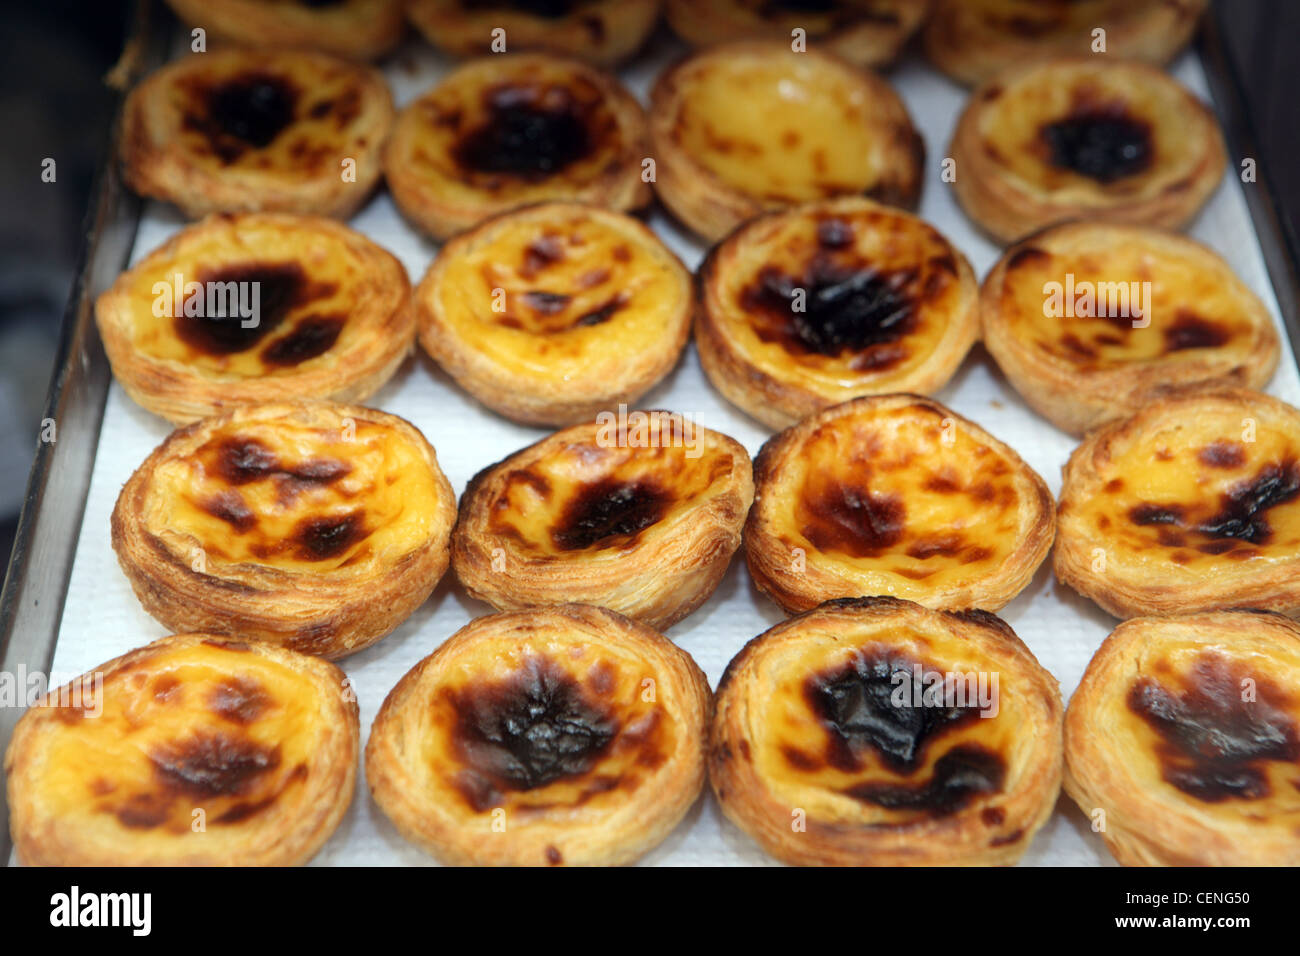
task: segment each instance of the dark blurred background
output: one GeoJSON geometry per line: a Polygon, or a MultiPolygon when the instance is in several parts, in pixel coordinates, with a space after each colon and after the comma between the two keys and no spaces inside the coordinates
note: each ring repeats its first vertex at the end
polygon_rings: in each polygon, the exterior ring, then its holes
{"type": "MultiPolygon", "coordinates": [[[[1,0],[4,27],[0,33],[0,263],[0,567],[6,566],[41,418],[59,326],[83,235],[82,224],[94,173],[101,160],[113,99],[102,79],[121,51],[129,5],[125,0],[46,0],[36,3],[1,0]],[[40,176],[42,161],[49,156],[57,161],[57,181],[43,184],[40,176]]],[[[1259,166],[1280,197],[1280,211],[1292,252],[1300,251],[1300,166],[1300,99],[1294,83],[1294,66],[1300,58],[1300,3],[1295,0],[1217,0],[1230,52],[1249,102],[1249,121],[1260,144],[1259,166]]]]}

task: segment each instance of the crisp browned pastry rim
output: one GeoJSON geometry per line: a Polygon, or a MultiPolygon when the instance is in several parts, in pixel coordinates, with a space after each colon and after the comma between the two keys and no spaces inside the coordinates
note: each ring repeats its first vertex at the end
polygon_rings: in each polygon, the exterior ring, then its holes
{"type": "Polygon", "coordinates": [[[213,38],[271,50],[294,49],[317,50],[359,60],[375,60],[395,47],[405,33],[404,0],[337,0],[329,3],[271,2],[264,0],[166,0],[181,20],[192,26],[201,27],[213,38]]]}

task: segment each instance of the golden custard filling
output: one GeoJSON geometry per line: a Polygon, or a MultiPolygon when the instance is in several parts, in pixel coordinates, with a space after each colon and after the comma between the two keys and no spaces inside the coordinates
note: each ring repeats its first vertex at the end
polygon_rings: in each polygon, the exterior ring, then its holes
{"type": "Polygon", "coordinates": [[[868,422],[841,417],[819,427],[787,461],[778,494],[765,497],[771,527],[781,529],[785,544],[805,550],[808,566],[828,567],[861,581],[864,594],[886,594],[913,600],[931,595],[934,589],[967,581],[1001,568],[1021,545],[1025,531],[1020,513],[1026,495],[1035,494],[1005,456],[927,406],[914,406],[875,412],[868,422]]]}
{"type": "Polygon", "coordinates": [[[1095,530],[1110,557],[1140,563],[1172,564],[1191,570],[1256,563],[1284,563],[1300,558],[1300,438],[1263,419],[1243,418],[1243,410],[1198,408],[1195,422],[1167,424],[1126,440],[1101,476],[1099,488],[1069,505],[1075,519],[1095,530]]]}
{"type": "Polygon", "coordinates": [[[602,368],[622,375],[626,356],[661,348],[665,319],[678,313],[690,291],[680,266],[669,253],[626,229],[580,210],[535,217],[524,214],[501,221],[444,263],[437,289],[438,311],[447,330],[472,346],[486,361],[515,374],[547,382],[590,376],[602,368]]]}
{"type": "Polygon", "coordinates": [[[342,572],[355,577],[379,572],[425,543],[433,527],[440,492],[423,448],[395,429],[359,419],[334,431],[280,419],[266,422],[248,421],[216,432],[191,453],[162,460],[153,473],[143,504],[147,528],[185,562],[203,561],[204,569],[245,564],[306,573],[342,572]]]}
{"type": "Polygon", "coordinates": [[[1091,65],[1034,69],[1003,86],[986,89],[978,128],[983,148],[1020,187],[1059,203],[1088,203],[1096,200],[1099,189],[1109,201],[1169,189],[1189,176],[1203,154],[1203,125],[1172,119],[1186,114],[1190,105],[1184,90],[1172,81],[1158,82],[1135,70],[1110,71],[1091,65]]]}
{"type": "Polygon", "coordinates": [[[731,455],[720,449],[699,447],[604,448],[595,443],[575,442],[561,446],[526,466],[507,472],[494,499],[488,503],[487,531],[530,557],[563,560],[571,557],[617,561],[628,551],[688,519],[698,504],[722,492],[735,464],[731,455]]]}
{"type": "Polygon", "coordinates": [[[1207,276],[1201,259],[1163,254],[1150,247],[1132,251],[1114,248],[1071,249],[1066,256],[1030,244],[1011,256],[1001,288],[1000,315],[1010,335],[1041,353],[1047,359],[1090,371],[1158,361],[1167,365],[1204,360],[1209,349],[1224,363],[1247,360],[1260,338],[1260,329],[1241,308],[1242,289],[1207,276]]]}
{"type": "Polygon", "coordinates": [[[659,673],[636,653],[612,644],[593,645],[578,635],[552,633],[521,644],[517,636],[482,639],[472,655],[454,656],[445,661],[421,711],[413,739],[421,741],[416,785],[425,793],[440,794],[464,816],[487,814],[499,809],[524,816],[567,810],[587,814],[616,810],[677,752],[682,731],[671,709],[655,699],[654,687],[666,688],[659,673]]]}
{"type": "Polygon", "coordinates": [[[411,174],[434,182],[446,202],[478,202],[486,191],[496,200],[517,204],[572,197],[573,185],[598,181],[633,147],[605,91],[581,69],[532,57],[518,64],[490,56],[480,66],[459,72],[421,99],[401,121],[404,165],[411,174]]]}
{"type": "Polygon", "coordinates": [[[179,118],[178,144],[197,165],[218,171],[240,171],[284,180],[287,184],[326,174],[339,175],[342,160],[367,143],[349,128],[362,112],[368,87],[359,82],[357,67],[323,58],[291,55],[252,68],[247,57],[202,59],[194,69],[180,71],[169,86],[167,103],[179,118]]]}
{"type": "Polygon", "coordinates": [[[367,331],[349,318],[373,303],[376,296],[375,282],[341,236],[317,230],[287,228],[283,222],[241,222],[239,229],[208,230],[188,240],[179,256],[150,258],[147,269],[134,268],[126,291],[132,303],[130,341],[136,352],[159,362],[174,362],[218,380],[236,380],[293,374],[330,365],[336,355],[351,348],[367,331]]]}
{"type": "Polygon", "coordinates": [[[718,308],[715,318],[731,342],[759,368],[813,390],[851,389],[867,382],[880,387],[913,374],[945,339],[952,311],[962,307],[959,264],[949,244],[929,225],[891,212],[858,210],[814,215],[794,214],[754,225],[733,247],[717,293],[718,308]]]}
{"type": "Polygon", "coordinates": [[[877,183],[889,144],[872,126],[872,102],[867,90],[851,70],[811,56],[769,53],[763,56],[708,56],[699,67],[681,72],[679,81],[681,97],[673,127],[674,140],[699,164],[729,186],[775,206],[863,192],[877,183]]]}
{"type": "Polygon", "coordinates": [[[192,834],[200,810],[205,828],[194,839],[219,838],[224,827],[256,826],[264,813],[291,814],[307,793],[307,783],[325,735],[320,713],[320,689],[309,676],[235,645],[213,643],[167,649],[107,678],[89,710],[62,706],[41,760],[33,762],[34,803],[64,828],[89,834],[127,831],[134,846],[164,848],[171,840],[192,834]]]}
{"type": "Polygon", "coordinates": [[[1128,679],[1103,697],[1096,718],[1119,752],[1134,757],[1123,765],[1141,791],[1182,802],[1218,818],[1231,816],[1246,824],[1264,823],[1294,830],[1300,823],[1300,705],[1293,678],[1300,669],[1300,660],[1294,652],[1228,653],[1194,640],[1163,640],[1139,651],[1128,679]]]}
{"type": "Polygon", "coordinates": [[[748,732],[756,771],[779,804],[806,809],[810,819],[853,820],[873,826],[901,826],[944,818],[983,804],[992,826],[1002,821],[994,808],[1000,795],[1012,787],[1024,727],[1033,719],[1024,702],[1008,691],[1009,675],[988,658],[972,655],[966,642],[891,622],[878,634],[854,635],[852,647],[828,635],[808,634],[791,650],[759,659],[756,683],[763,699],[750,701],[748,732]]]}

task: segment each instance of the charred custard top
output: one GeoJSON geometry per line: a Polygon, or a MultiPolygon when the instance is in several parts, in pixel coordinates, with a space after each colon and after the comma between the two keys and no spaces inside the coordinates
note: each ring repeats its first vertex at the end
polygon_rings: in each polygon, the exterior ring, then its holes
{"type": "Polygon", "coordinates": [[[221,567],[245,564],[309,573],[340,573],[356,576],[376,573],[425,542],[432,526],[440,492],[423,449],[411,437],[389,426],[360,420],[331,429],[280,419],[232,424],[207,436],[197,447],[172,454],[158,464],[147,491],[144,507],[147,529],[166,543],[176,559],[216,574],[221,567]]]}

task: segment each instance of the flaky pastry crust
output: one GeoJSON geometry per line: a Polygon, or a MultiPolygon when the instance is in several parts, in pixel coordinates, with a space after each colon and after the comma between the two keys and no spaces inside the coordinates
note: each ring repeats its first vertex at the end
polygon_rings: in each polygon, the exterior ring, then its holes
{"type": "Polygon", "coordinates": [[[414,293],[419,343],[455,381],[490,409],[521,423],[556,426],[592,420],[599,412],[635,402],[674,367],[688,338],[693,305],[690,273],[656,235],[637,219],[588,205],[560,202],[539,204],[495,217],[445,244],[414,293]]]}
{"type": "Polygon", "coordinates": [[[754,462],[755,496],[743,533],[747,564],[756,587],[793,615],[833,598],[886,595],[909,599],[931,608],[998,610],[1024,589],[1050,549],[1055,531],[1052,496],[1044,482],[1014,451],[975,424],[936,402],[913,394],[862,397],[812,415],[766,442],[754,462]]]}
{"type": "Polygon", "coordinates": [[[192,55],[157,70],[131,91],[125,106],[121,147],[125,181],[136,193],[174,203],[191,219],[212,212],[290,212],[347,218],[369,197],[381,175],[381,149],[395,115],[387,83],[377,70],[320,53],[234,49],[192,55]]]}
{"type": "Polygon", "coordinates": [[[864,195],[895,206],[914,207],[919,197],[924,146],[901,99],[883,79],[823,51],[792,52],[788,43],[744,41],[719,45],[694,54],[661,74],[651,91],[650,128],[656,162],[655,194],[679,220],[706,239],[717,240],[741,223],[765,211],[842,195],[864,195]]]}
{"type": "Polygon", "coordinates": [[[343,673],[331,663],[282,648],[210,634],[196,633],[165,637],[114,659],[45,697],[19,720],[5,755],[10,828],[19,862],[31,866],[290,866],[307,862],[336,829],[352,799],[359,746],[358,706],[343,673]]]}
{"type": "Polygon", "coordinates": [[[363,401],[387,382],[414,347],[415,321],[406,271],[396,258],[358,232],[329,219],[267,213],[213,216],[180,231],[122,275],[96,300],[96,320],[115,378],[136,403],[175,423],[187,423],[241,404],[300,398],[363,401]]]}
{"type": "Polygon", "coordinates": [[[928,59],[950,76],[968,85],[980,83],[1004,68],[1049,55],[1082,55],[1098,51],[1096,29],[1105,30],[1105,55],[1136,60],[1160,66],[1172,59],[1190,40],[1208,0],[938,0],[922,35],[928,59]]]}
{"type": "Polygon", "coordinates": [[[400,113],[383,155],[388,186],[398,207],[415,225],[441,240],[504,211],[541,201],[572,200],[624,211],[645,207],[651,197],[650,185],[642,179],[643,161],[649,154],[645,116],[640,104],[613,76],[578,61],[541,53],[489,55],[463,64],[400,113]]]}
{"type": "Polygon", "coordinates": [[[1061,781],[1062,707],[1057,683],[1004,621],[985,611],[939,612],[890,597],[833,600],[776,626],[751,641],[729,665],[717,690],[709,747],[710,782],[726,816],[776,858],[796,865],[1008,865],[1018,860],[1054,809],[1061,781]]]}
{"type": "Polygon", "coordinates": [[[401,418],[363,407],[314,402],[283,402],[243,407],[177,430],[152,453],[123,487],[112,516],[112,543],[120,564],[146,611],[173,630],[203,630],[262,640],[330,658],[344,657],[376,642],[404,621],[430,594],[449,564],[449,536],[456,517],[455,497],[432,448],[416,428],[401,418]]]}
{"type": "Polygon", "coordinates": [[[803,39],[813,46],[827,50],[858,66],[879,67],[892,63],[926,16],[932,0],[866,0],[829,4],[819,10],[815,4],[801,10],[798,4],[765,3],[760,0],[668,0],[666,7],[667,21],[677,35],[694,47],[704,47],[736,39],[782,40],[788,44],[793,42],[795,29],[803,30],[803,39]]]}
{"type": "Polygon", "coordinates": [[[1146,401],[1171,389],[1190,385],[1262,387],[1270,380],[1279,360],[1279,339],[1269,310],[1214,251],[1188,238],[1147,227],[1082,221],[1049,228],[1009,248],[984,280],[980,300],[984,344],[1008,379],[1029,405],[1065,431],[1078,435],[1108,421],[1127,416],[1146,401]],[[1045,289],[1052,285],[1059,290],[1059,302],[1049,305],[1045,289]]]}
{"type": "Polygon", "coordinates": [[[774,428],[783,428],[812,413],[861,395],[897,392],[931,393],[942,387],[957,369],[979,334],[978,284],[967,260],[934,228],[913,215],[858,197],[843,197],[764,215],[739,227],[711,251],[699,271],[695,338],[704,372],[723,395],[757,419],[774,428]]]}
{"type": "Polygon", "coordinates": [[[1270,396],[1242,389],[1190,389],[1154,400],[1127,418],[1101,427],[1079,444],[1064,468],[1054,563],[1057,578],[1119,618],[1240,606],[1292,613],[1300,609],[1300,411],[1270,396]]]}
{"type": "Polygon", "coordinates": [[[402,37],[405,29],[404,0],[335,0],[325,3],[302,0],[167,0],[168,4],[187,25],[204,28],[211,37],[275,51],[298,48],[322,51],[354,59],[369,60],[378,58],[395,47],[402,37]]]}
{"type": "Polygon", "coordinates": [[[697,799],[705,778],[704,742],[712,706],[707,680],[690,656],[653,630],[606,609],[574,604],[482,617],[468,624],[407,673],[387,697],[373,725],[366,750],[366,778],[376,802],[405,838],[447,863],[457,865],[613,865],[631,862],[665,839],[697,799]]]}
{"type": "Polygon", "coordinates": [[[697,609],[715,590],[740,543],[742,527],[754,494],[749,454],[737,441],[670,413],[632,411],[621,429],[615,416],[564,429],[479,472],[467,486],[452,539],[452,563],[458,579],[470,594],[504,610],[577,602],[607,607],[662,631],[697,609]]]}
{"type": "Polygon", "coordinates": [[[1051,224],[1073,219],[1093,219],[1179,229],[1192,219],[1221,183],[1226,163],[1225,145],[1209,108],[1157,67],[1100,56],[1062,58],[1009,67],[975,90],[958,122],[948,154],[955,160],[954,190],[965,211],[995,239],[1007,243],[1051,224]]]}
{"type": "Polygon", "coordinates": [[[1070,702],[1065,725],[1065,789],[1092,822],[1117,860],[1127,866],[1300,866],[1300,795],[1295,784],[1300,767],[1300,705],[1293,690],[1300,684],[1300,625],[1278,614],[1246,610],[1132,619],[1118,626],[1094,656],[1070,702]]]}
{"type": "Polygon", "coordinates": [[[432,44],[456,56],[472,56],[509,51],[541,50],[574,57],[607,68],[625,61],[641,49],[657,22],[663,0],[578,0],[572,3],[550,4],[541,13],[530,8],[530,4],[495,3],[477,4],[461,0],[412,0],[408,8],[409,19],[432,44]],[[506,44],[504,50],[492,48],[497,36],[506,44]]]}

